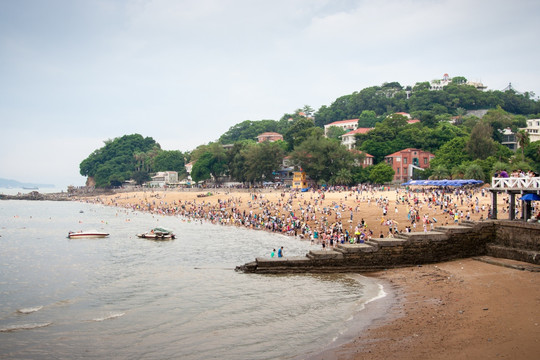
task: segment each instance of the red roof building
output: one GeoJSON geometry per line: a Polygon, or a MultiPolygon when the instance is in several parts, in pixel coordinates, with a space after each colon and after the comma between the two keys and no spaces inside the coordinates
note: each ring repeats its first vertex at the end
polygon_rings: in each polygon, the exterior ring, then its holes
{"type": "Polygon", "coordinates": [[[351,151],[359,154],[363,154],[364,156],[363,162],[359,164],[357,160],[356,163],[356,165],[364,168],[368,166],[373,166],[374,156],[369,154],[368,153],[353,149],[349,151],[351,151]]]}
{"type": "Polygon", "coordinates": [[[350,120],[345,120],[337,121],[324,125],[324,133],[326,137],[327,135],[328,129],[333,126],[342,128],[343,129],[348,132],[349,131],[356,130],[358,127],[358,120],[360,119],[348,119],[350,120]]]}
{"type": "Polygon", "coordinates": [[[266,141],[274,142],[275,141],[283,140],[283,136],[281,134],[273,132],[266,132],[257,136],[257,140],[259,144],[260,143],[266,141]]]}
{"type": "Polygon", "coordinates": [[[405,149],[386,156],[385,161],[390,165],[391,165],[395,173],[394,176],[394,181],[404,182],[410,180],[413,168],[419,168],[424,169],[429,168],[431,159],[435,157],[432,153],[418,149],[410,148],[405,149]]]}
{"type": "Polygon", "coordinates": [[[349,132],[341,136],[342,141],[340,142],[344,145],[350,150],[354,148],[355,147],[356,139],[355,135],[358,134],[364,134],[372,130],[374,128],[358,128],[355,130],[349,131],[349,132]]]}

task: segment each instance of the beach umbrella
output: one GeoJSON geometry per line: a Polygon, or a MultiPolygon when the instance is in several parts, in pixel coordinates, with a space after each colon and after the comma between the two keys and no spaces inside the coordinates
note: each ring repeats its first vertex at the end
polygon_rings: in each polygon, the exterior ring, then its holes
{"type": "Polygon", "coordinates": [[[540,201],[540,196],[536,194],[532,193],[528,193],[520,198],[521,201],[540,201]]]}

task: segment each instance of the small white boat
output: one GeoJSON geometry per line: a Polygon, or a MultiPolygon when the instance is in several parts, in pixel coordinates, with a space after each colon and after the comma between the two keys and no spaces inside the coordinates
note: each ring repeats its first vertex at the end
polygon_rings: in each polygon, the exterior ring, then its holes
{"type": "Polygon", "coordinates": [[[175,239],[175,234],[171,231],[166,229],[160,228],[155,228],[144,233],[138,234],[136,235],[140,238],[143,238],[155,240],[168,240],[175,239]]]}
{"type": "Polygon", "coordinates": [[[82,231],[74,232],[70,231],[68,234],[68,238],[74,239],[75,238],[104,238],[110,235],[109,234],[109,233],[102,232],[95,230],[90,230],[86,231],[82,231]]]}

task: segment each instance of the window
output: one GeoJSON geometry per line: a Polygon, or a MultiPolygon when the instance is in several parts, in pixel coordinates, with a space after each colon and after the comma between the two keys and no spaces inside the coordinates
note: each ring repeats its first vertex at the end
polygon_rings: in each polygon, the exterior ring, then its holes
{"type": "Polygon", "coordinates": [[[407,164],[407,161],[408,159],[404,157],[403,159],[403,163],[406,164],[407,164]]]}
{"type": "Polygon", "coordinates": [[[400,168],[397,168],[397,173],[399,176],[400,172],[400,168]]]}
{"type": "Polygon", "coordinates": [[[427,165],[428,163],[428,158],[426,157],[424,157],[424,165],[427,165]]]}

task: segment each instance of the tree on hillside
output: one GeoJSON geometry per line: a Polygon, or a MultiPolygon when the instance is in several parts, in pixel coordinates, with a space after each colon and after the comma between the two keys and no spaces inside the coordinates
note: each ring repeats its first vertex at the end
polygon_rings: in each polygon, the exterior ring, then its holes
{"type": "Polygon", "coordinates": [[[345,134],[347,132],[341,127],[336,126],[332,126],[328,128],[326,136],[331,139],[340,140],[341,140],[341,136],[345,134]]]}
{"type": "Polygon", "coordinates": [[[383,120],[379,118],[374,111],[370,110],[363,110],[359,117],[358,124],[359,129],[360,128],[369,128],[374,127],[376,123],[381,121],[383,120]]]}
{"type": "Polygon", "coordinates": [[[486,121],[481,121],[473,128],[470,136],[469,140],[466,145],[466,149],[469,155],[474,159],[485,159],[489,156],[494,154],[497,148],[497,144],[491,137],[492,132],[492,128],[486,121]]]}
{"type": "Polygon", "coordinates": [[[154,172],[163,171],[176,171],[180,175],[184,174],[186,173],[184,160],[184,156],[181,151],[176,150],[171,151],[162,151],[158,153],[154,159],[154,172]]]}
{"type": "Polygon", "coordinates": [[[440,149],[435,152],[435,157],[430,163],[430,167],[434,168],[440,165],[444,166],[451,169],[462,164],[463,162],[472,160],[472,158],[465,149],[468,141],[468,139],[464,137],[457,137],[452,139],[440,147],[440,149]]]}
{"type": "Polygon", "coordinates": [[[294,149],[291,155],[295,163],[298,163],[310,178],[318,183],[319,181],[327,182],[331,180],[342,168],[349,169],[354,166],[354,155],[348,151],[346,147],[335,141],[319,136],[311,136],[294,149]]]}
{"type": "Polygon", "coordinates": [[[257,136],[265,132],[276,132],[281,133],[286,130],[283,125],[283,123],[273,120],[263,120],[255,121],[247,120],[233,126],[219,138],[219,143],[224,144],[231,144],[238,141],[245,140],[255,140],[257,136]]]}
{"type": "Polygon", "coordinates": [[[314,123],[312,119],[305,118],[301,118],[293,123],[289,129],[284,135],[284,140],[289,144],[289,150],[292,150],[296,146],[303,142],[304,140],[313,135],[319,136],[323,134],[322,129],[315,127],[314,123]]]}

